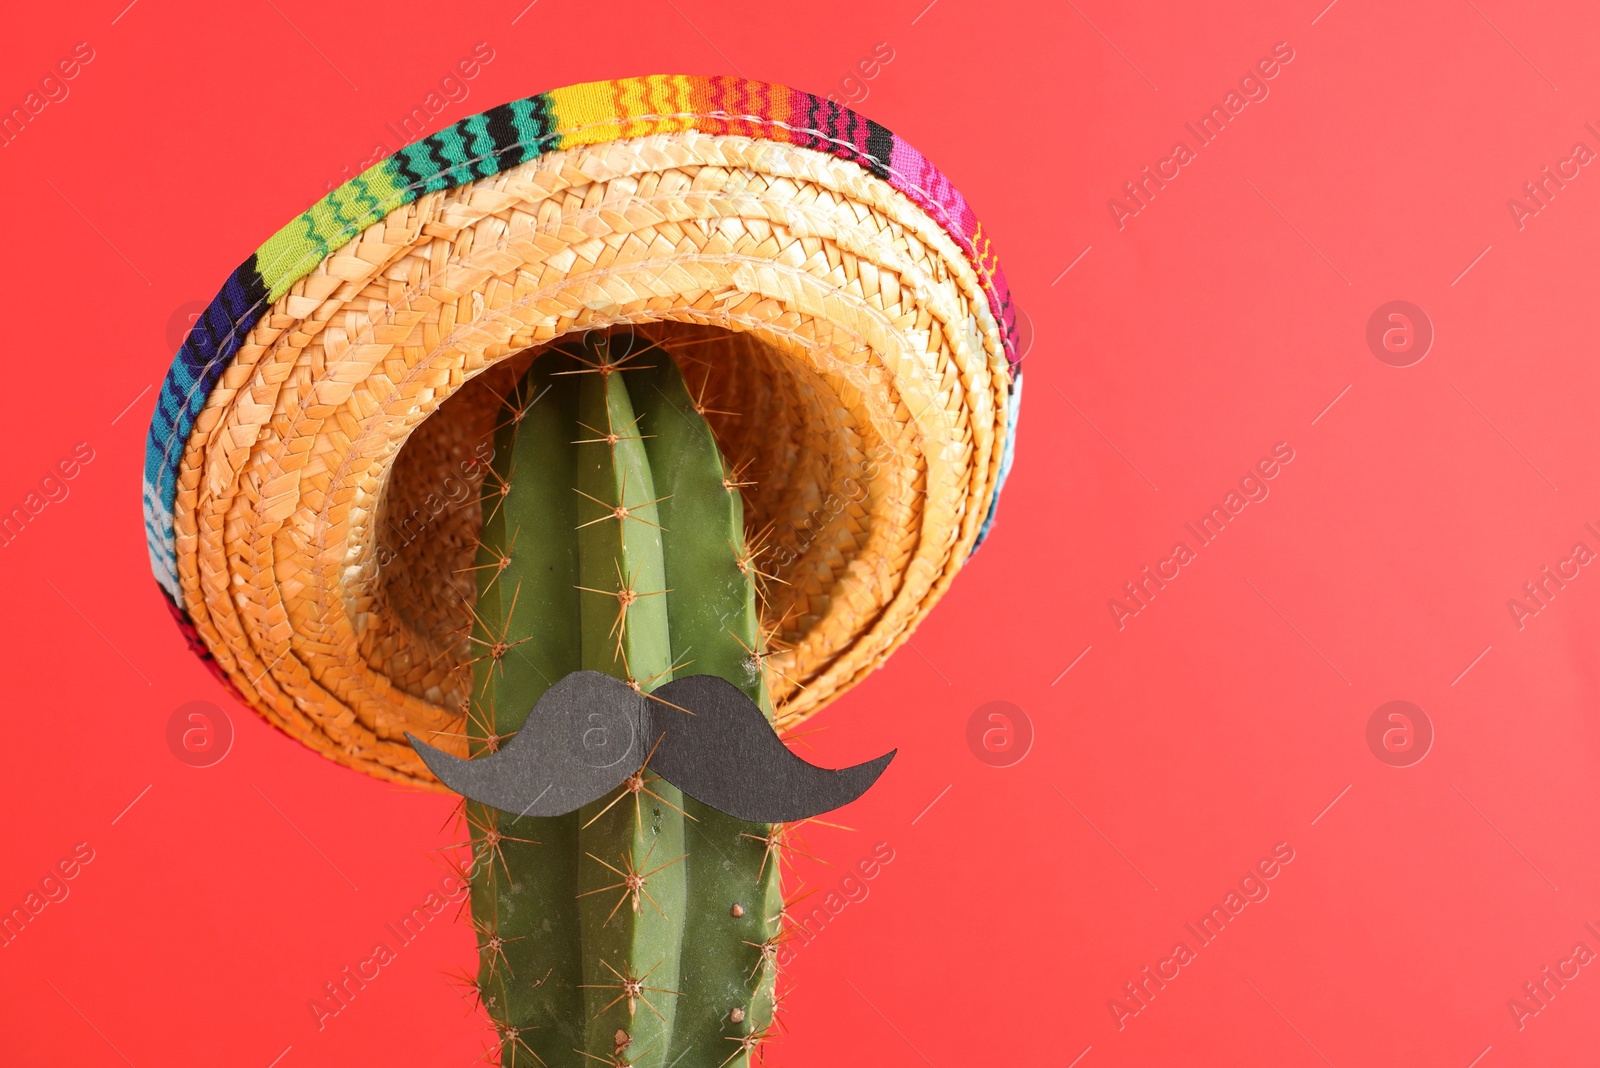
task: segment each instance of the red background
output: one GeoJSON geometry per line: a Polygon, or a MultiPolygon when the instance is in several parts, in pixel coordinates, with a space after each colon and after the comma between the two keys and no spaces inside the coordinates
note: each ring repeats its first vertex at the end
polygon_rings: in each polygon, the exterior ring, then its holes
{"type": "Polygon", "coordinates": [[[774,1065],[1566,1065],[1592,1062],[1600,1031],[1600,967],[1588,966],[1522,1027],[1506,1003],[1600,928],[1595,712],[1600,580],[1586,569],[1519,630],[1506,602],[1600,524],[1593,296],[1600,179],[1584,170],[1520,229],[1506,203],[1600,121],[1599,17],[1591,4],[1491,1],[999,4],[959,0],[754,5],[730,0],[462,4],[98,1],[9,7],[0,18],[0,103],[8,109],[81,40],[96,56],[0,157],[0,203],[6,204],[2,504],[8,510],[81,441],[96,458],[0,556],[6,689],[0,906],[9,911],[79,841],[96,857],[0,956],[0,1060],[9,1065],[468,1065],[485,1035],[444,973],[473,963],[466,924],[439,921],[320,1032],[306,1003],[437,885],[449,800],[373,782],[314,756],[236,706],[186,650],[150,579],[139,518],[143,433],[170,354],[169,321],[341,175],[480,40],[496,55],[440,122],[564,83],[655,71],[728,72],[848,96],[840,81],[882,41],[893,50],[860,107],[937,160],[986,220],[1033,333],[1017,464],[993,536],[907,650],[816,720],[813,760],[844,764],[899,745],[901,757],[878,787],[840,817],[854,832],[814,829],[802,875],[825,890],[880,841],[895,859],[792,963],[789,1034],[768,1049],[774,1065]],[[1281,41],[1294,50],[1270,90],[1119,231],[1106,204],[1281,41]],[[1270,489],[1120,631],[1106,602],[1170,547],[1278,441],[1295,450],[1270,489]],[[1108,1004],[1280,841],[1295,851],[1270,888],[1121,1028],[1108,1004]],[[1405,369],[1379,362],[1364,340],[1373,309],[1398,298],[1419,304],[1437,331],[1427,358],[1405,369]],[[226,707],[237,737],[222,763],[194,769],[168,751],[167,718],[194,699],[226,707]],[[1437,737],[1420,764],[1391,768],[1367,748],[1368,717],[1396,698],[1422,707],[1437,737]],[[1020,763],[988,767],[967,746],[968,717],[994,699],[1020,706],[1036,737],[1020,763]]]}

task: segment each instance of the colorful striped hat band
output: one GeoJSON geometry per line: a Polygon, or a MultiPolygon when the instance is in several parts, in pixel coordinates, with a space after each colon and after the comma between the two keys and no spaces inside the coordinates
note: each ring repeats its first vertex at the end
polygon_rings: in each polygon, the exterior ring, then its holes
{"type": "Polygon", "coordinates": [[[436,786],[403,736],[458,737],[471,679],[463,634],[474,589],[470,568],[481,517],[476,502],[499,401],[542,346],[573,331],[626,330],[705,363],[716,403],[707,416],[724,454],[748,458],[755,486],[744,491],[750,528],[763,530],[783,595],[766,607],[783,651],[769,657],[780,723],[791,726],[868,673],[906,638],[988,531],[1012,455],[1021,382],[1013,306],[986,234],[959,193],[923,156],[882,126],[812,94],[733,77],[652,76],[571,86],[499,106],[418,141],[337,188],[270,238],[230,276],[183,343],[162,386],[149,434],[142,495],[152,570],[191,643],[226,684],[278,726],[334,759],[381,777],[436,786]]]}

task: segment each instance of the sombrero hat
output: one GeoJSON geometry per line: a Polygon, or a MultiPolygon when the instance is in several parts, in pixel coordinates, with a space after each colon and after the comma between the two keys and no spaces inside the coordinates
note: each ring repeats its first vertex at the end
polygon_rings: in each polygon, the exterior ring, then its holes
{"type": "Polygon", "coordinates": [[[456,506],[476,498],[499,400],[538,349],[571,332],[627,329],[693,352],[709,369],[707,414],[724,454],[747,464],[746,514],[775,580],[765,613],[784,650],[769,659],[779,725],[793,725],[863,677],[905,640],[987,532],[1012,453],[1021,383],[1013,307],[986,234],[952,184],[898,135],[826,99],[785,87],[727,77],[649,76],[561,88],[476,114],[413,144],[337,188],[270,238],[231,275],[185,339],[162,386],[147,445],[143,503],[153,571],[186,635],[224,683],[273,723],[334,760],[383,778],[437,786],[404,737],[408,730],[466,753],[460,730],[470,687],[466,641],[480,509],[456,506]]]}

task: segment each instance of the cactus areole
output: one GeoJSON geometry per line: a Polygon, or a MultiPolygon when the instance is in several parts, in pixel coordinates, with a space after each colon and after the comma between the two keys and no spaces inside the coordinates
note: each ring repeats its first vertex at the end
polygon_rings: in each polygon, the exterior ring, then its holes
{"type": "Polygon", "coordinates": [[[835,771],[802,761],[780,737],[870,672],[906,640],[989,530],[1012,455],[1022,379],[1014,310],[986,234],[948,180],[891,131],[821,97],[745,79],[655,76],[556,89],[459,121],[351,179],[270,239],[234,273],[188,335],[163,386],[149,435],[144,487],[147,538],[156,578],[190,644],[225,685],[285,732],[341,763],[380,778],[459,793],[470,839],[470,916],[478,953],[475,993],[501,1065],[746,1068],[774,1033],[788,908],[779,871],[800,823],[862,796],[895,753],[835,771]]]}

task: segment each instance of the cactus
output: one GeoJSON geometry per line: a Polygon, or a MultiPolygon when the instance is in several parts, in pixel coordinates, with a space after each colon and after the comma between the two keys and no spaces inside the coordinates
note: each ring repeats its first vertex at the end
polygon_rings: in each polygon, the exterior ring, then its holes
{"type": "MultiPolygon", "coordinates": [[[[761,668],[761,636],[753,569],[745,547],[740,489],[670,353],[658,344],[615,355],[624,337],[592,332],[540,355],[503,405],[476,566],[478,578],[468,751],[487,753],[512,736],[544,690],[573,670],[592,669],[621,678],[645,693],[681,674],[716,674],[736,684],[772,716],[761,668]]],[[[783,829],[744,823],[698,803],[649,772],[648,762],[617,791],[565,817],[518,817],[467,801],[466,814],[472,836],[471,913],[479,947],[478,997],[497,1029],[501,1063],[558,1066],[601,1064],[696,1068],[745,1065],[773,1022],[781,896],[776,850],[783,829]]]]}

